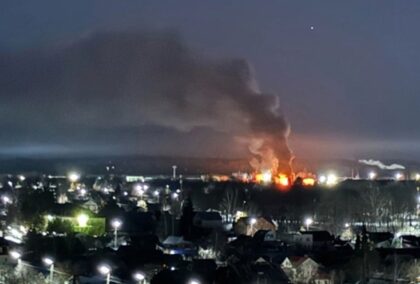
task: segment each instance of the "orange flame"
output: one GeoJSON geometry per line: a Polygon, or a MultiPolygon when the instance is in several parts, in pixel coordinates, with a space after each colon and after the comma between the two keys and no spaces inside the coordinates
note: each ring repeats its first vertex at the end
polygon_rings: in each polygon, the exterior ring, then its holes
{"type": "Polygon", "coordinates": [[[315,185],[316,180],[315,179],[311,177],[306,177],[308,178],[303,178],[302,183],[305,186],[311,186],[311,187],[315,185]]]}

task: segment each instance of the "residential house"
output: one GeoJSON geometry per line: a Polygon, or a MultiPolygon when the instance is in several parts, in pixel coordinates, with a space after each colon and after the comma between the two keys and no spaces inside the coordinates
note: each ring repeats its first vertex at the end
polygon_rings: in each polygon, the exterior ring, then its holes
{"type": "Polygon", "coordinates": [[[299,246],[305,249],[312,250],[320,250],[320,249],[324,250],[330,248],[332,248],[334,244],[334,237],[327,231],[301,231],[300,233],[294,236],[295,240],[295,243],[299,246]]]}
{"type": "MultiPolygon", "coordinates": [[[[289,278],[291,279],[293,283],[311,283],[317,279],[321,265],[308,256],[293,256],[291,257],[286,257],[280,266],[284,271],[289,278]]],[[[324,284],[329,284],[327,283],[321,283],[324,284]]]]}
{"type": "Polygon", "coordinates": [[[222,217],[219,212],[211,211],[204,211],[200,212],[196,212],[193,219],[193,224],[198,227],[205,228],[209,228],[213,229],[222,227],[222,217]]]}

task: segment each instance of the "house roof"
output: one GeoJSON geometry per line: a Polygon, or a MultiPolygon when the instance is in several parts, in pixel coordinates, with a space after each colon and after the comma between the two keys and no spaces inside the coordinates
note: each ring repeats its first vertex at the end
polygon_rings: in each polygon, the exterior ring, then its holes
{"type": "Polygon", "coordinates": [[[191,243],[190,242],[183,240],[185,239],[181,236],[168,236],[163,242],[164,245],[178,245],[187,243],[191,243]]]}
{"type": "Polygon", "coordinates": [[[303,235],[312,235],[313,239],[313,241],[330,241],[334,239],[332,235],[327,231],[301,231],[300,233],[303,235]]]}
{"type": "Polygon", "coordinates": [[[290,260],[290,261],[293,267],[297,267],[304,263],[305,261],[309,260],[315,263],[316,263],[313,259],[307,256],[291,256],[287,258],[290,260]]]}
{"type": "Polygon", "coordinates": [[[221,217],[220,213],[212,211],[213,212],[202,211],[200,212],[196,212],[194,218],[198,218],[202,220],[211,221],[222,221],[222,217],[221,217]]]}

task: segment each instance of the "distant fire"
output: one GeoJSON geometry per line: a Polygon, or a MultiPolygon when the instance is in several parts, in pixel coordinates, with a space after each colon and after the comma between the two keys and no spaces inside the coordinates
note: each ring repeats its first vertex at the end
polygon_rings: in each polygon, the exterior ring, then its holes
{"type": "Polygon", "coordinates": [[[289,187],[291,183],[288,175],[284,174],[273,175],[270,171],[266,171],[259,173],[255,174],[255,181],[256,183],[265,184],[274,184],[280,187],[289,187]]]}
{"type": "Polygon", "coordinates": [[[302,180],[302,184],[305,186],[314,186],[316,182],[316,180],[315,179],[311,177],[306,177],[308,178],[303,178],[302,180]]]}
{"type": "Polygon", "coordinates": [[[284,187],[288,187],[290,185],[289,178],[287,175],[283,174],[280,174],[274,177],[274,183],[277,185],[284,187]]]}
{"type": "Polygon", "coordinates": [[[312,187],[316,185],[317,181],[315,176],[308,174],[300,173],[295,180],[292,176],[286,175],[288,174],[280,173],[275,175],[268,171],[263,171],[254,175],[254,182],[261,184],[266,184],[264,185],[272,184],[276,186],[281,189],[287,189],[298,180],[297,178],[301,180],[300,184],[306,187],[312,187]]]}

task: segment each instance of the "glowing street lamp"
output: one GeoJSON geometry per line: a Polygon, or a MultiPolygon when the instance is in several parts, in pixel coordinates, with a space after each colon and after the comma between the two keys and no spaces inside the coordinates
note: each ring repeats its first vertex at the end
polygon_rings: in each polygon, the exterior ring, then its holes
{"type": "Polygon", "coordinates": [[[369,173],[369,178],[370,180],[374,180],[376,177],[376,173],[372,171],[370,172],[369,173]]]}
{"type": "Polygon", "coordinates": [[[114,219],[111,223],[111,224],[114,229],[114,248],[116,251],[117,247],[118,234],[118,230],[122,225],[122,221],[118,219],[114,219]]]}
{"type": "Polygon", "coordinates": [[[49,279],[50,277],[50,283],[53,283],[54,266],[54,260],[52,258],[48,257],[44,257],[43,260],[44,263],[48,266],[49,266],[50,274],[49,279]]]}
{"type": "Polygon", "coordinates": [[[134,274],[134,278],[137,282],[138,280],[138,284],[142,284],[145,279],[145,275],[141,272],[137,272],[134,274]]]}
{"type": "Polygon", "coordinates": [[[252,235],[254,230],[254,226],[257,222],[257,219],[254,217],[253,217],[248,220],[248,221],[251,226],[251,233],[252,235]]]}
{"type": "Polygon", "coordinates": [[[311,217],[307,217],[309,218],[306,218],[304,222],[306,227],[306,230],[309,231],[309,226],[313,224],[313,219],[311,217]]]}
{"type": "Polygon", "coordinates": [[[12,201],[10,197],[6,195],[4,195],[1,197],[3,202],[5,205],[13,203],[12,202],[12,201]]]}
{"type": "Polygon", "coordinates": [[[188,284],[201,284],[201,282],[199,280],[195,279],[190,279],[188,282],[188,284]]]}
{"type": "Polygon", "coordinates": [[[89,220],[89,216],[83,213],[82,213],[77,216],[77,220],[79,227],[83,228],[87,227],[87,224],[89,220]]]}
{"type": "Polygon", "coordinates": [[[9,251],[11,252],[9,253],[12,258],[16,260],[19,260],[21,257],[22,256],[21,253],[15,250],[11,250],[13,251],[9,251]]]}
{"type": "Polygon", "coordinates": [[[103,275],[106,276],[106,284],[110,284],[111,272],[111,268],[107,265],[103,264],[98,267],[99,272],[103,275]]]}
{"type": "Polygon", "coordinates": [[[255,218],[251,218],[249,221],[250,224],[253,225],[257,222],[257,219],[255,218]]]}
{"type": "Polygon", "coordinates": [[[9,252],[9,254],[11,257],[13,259],[17,261],[18,267],[19,267],[21,263],[21,259],[22,255],[19,251],[15,250],[13,250],[9,252]]]}
{"type": "Polygon", "coordinates": [[[80,194],[81,196],[85,196],[87,192],[87,190],[83,188],[81,189],[80,190],[80,194]]]}
{"type": "Polygon", "coordinates": [[[397,181],[402,179],[403,177],[403,175],[399,172],[395,174],[395,178],[397,181]]]}
{"type": "Polygon", "coordinates": [[[76,172],[70,172],[67,177],[68,177],[68,180],[72,183],[78,182],[80,178],[80,174],[76,172]]]}
{"type": "Polygon", "coordinates": [[[338,180],[337,176],[334,174],[329,174],[326,178],[326,184],[329,186],[333,186],[337,184],[338,180]]]}
{"type": "Polygon", "coordinates": [[[322,184],[326,183],[327,179],[328,178],[324,175],[321,175],[320,177],[319,175],[318,182],[322,184]]]}

